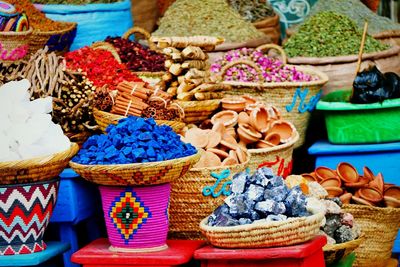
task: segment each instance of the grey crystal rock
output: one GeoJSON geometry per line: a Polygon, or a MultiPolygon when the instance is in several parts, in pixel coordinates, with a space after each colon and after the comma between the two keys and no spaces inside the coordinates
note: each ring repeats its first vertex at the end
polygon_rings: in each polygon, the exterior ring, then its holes
{"type": "Polygon", "coordinates": [[[340,198],[337,197],[331,198],[328,199],[334,202],[340,207],[344,206],[343,205],[342,200],[341,202],[340,198]]]}
{"type": "Polygon", "coordinates": [[[282,202],[275,202],[276,204],[274,205],[272,213],[274,213],[276,215],[280,214],[284,214],[286,211],[286,207],[284,203],[282,202]]]}
{"type": "Polygon", "coordinates": [[[287,216],[282,214],[274,215],[276,214],[271,214],[267,216],[266,221],[282,221],[287,219],[287,216]]]}
{"type": "Polygon", "coordinates": [[[269,189],[274,188],[276,187],[285,185],[285,183],[282,177],[280,176],[274,176],[270,178],[269,183],[267,187],[269,189]]]}
{"type": "Polygon", "coordinates": [[[225,204],[224,204],[220,206],[209,216],[208,221],[208,225],[214,226],[216,222],[217,218],[218,217],[222,214],[229,214],[229,207],[225,204]]]}
{"type": "Polygon", "coordinates": [[[281,186],[275,187],[271,189],[266,189],[264,192],[264,199],[271,199],[278,202],[281,202],[286,199],[289,189],[286,185],[281,186]]]}
{"type": "Polygon", "coordinates": [[[252,222],[252,220],[248,218],[240,218],[238,221],[240,225],[251,224],[252,222]]]}
{"type": "Polygon", "coordinates": [[[243,195],[237,195],[239,196],[235,196],[230,199],[229,212],[233,217],[238,218],[249,218],[254,206],[254,201],[248,199],[243,195]]]}
{"type": "Polygon", "coordinates": [[[334,234],[334,239],[335,239],[337,243],[342,243],[347,242],[353,240],[353,235],[352,231],[350,227],[345,225],[343,225],[337,229],[334,234]]]}
{"type": "Polygon", "coordinates": [[[259,201],[263,199],[264,192],[264,188],[261,186],[253,184],[250,184],[250,185],[247,189],[245,193],[244,193],[247,199],[253,201],[259,201]]]}
{"type": "Polygon", "coordinates": [[[267,200],[256,203],[254,209],[266,215],[270,213],[273,213],[276,202],[274,200],[268,199],[270,200],[267,200]]]}
{"type": "Polygon", "coordinates": [[[248,178],[248,174],[246,172],[242,172],[234,175],[232,179],[231,190],[232,193],[235,194],[240,194],[244,192],[246,184],[246,182],[248,178]]]}
{"type": "Polygon", "coordinates": [[[269,179],[273,177],[273,173],[271,169],[267,168],[259,168],[261,169],[257,169],[251,177],[250,176],[249,183],[259,185],[265,187],[269,184],[269,179]]]}
{"type": "Polygon", "coordinates": [[[260,218],[260,217],[259,213],[254,210],[253,209],[250,213],[250,219],[254,221],[255,220],[259,220],[260,218]]]}
{"type": "Polygon", "coordinates": [[[332,237],[334,237],[335,232],[340,226],[341,228],[341,216],[338,214],[328,214],[324,217],[326,217],[326,222],[324,228],[323,226],[323,231],[328,235],[332,237]]]}

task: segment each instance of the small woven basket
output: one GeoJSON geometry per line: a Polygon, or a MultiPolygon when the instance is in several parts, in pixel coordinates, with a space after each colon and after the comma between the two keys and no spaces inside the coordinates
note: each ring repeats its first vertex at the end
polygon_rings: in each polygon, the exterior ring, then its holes
{"type": "Polygon", "coordinates": [[[183,108],[185,115],[184,122],[188,124],[195,123],[200,123],[205,120],[209,118],[211,114],[219,108],[220,104],[220,99],[212,99],[214,100],[194,101],[181,101],[177,100],[173,102],[176,103],[181,107],[183,108]]]}
{"type": "Polygon", "coordinates": [[[285,177],[291,173],[292,169],[292,156],[294,148],[296,143],[299,139],[299,135],[296,130],[294,137],[288,142],[284,144],[269,148],[255,149],[249,149],[251,157],[249,164],[250,171],[252,172],[256,171],[259,167],[268,167],[272,169],[277,175],[285,177]]]}
{"type": "Polygon", "coordinates": [[[165,161],[142,163],[125,164],[105,165],[84,165],[76,163],[72,161],[70,163],[71,168],[85,179],[96,184],[110,186],[132,186],[151,185],[167,183],[179,178],[185,174],[200,158],[200,151],[199,153],[189,156],[165,161]]]}
{"type": "Polygon", "coordinates": [[[9,63],[17,62],[28,58],[29,52],[29,41],[33,31],[31,27],[28,31],[18,32],[0,32],[0,41],[1,49],[2,53],[0,61],[4,62],[9,63]],[[17,53],[15,52],[20,51],[17,53]]]}
{"type": "MultiPolygon", "coordinates": [[[[224,66],[221,71],[220,78],[223,83],[233,86],[234,89],[230,91],[230,94],[239,95],[247,94],[266,103],[270,104],[278,108],[281,112],[283,117],[294,124],[300,135],[300,139],[295,148],[304,144],[305,140],[306,131],[310,117],[311,112],[315,107],[321,95],[321,89],[324,84],[328,82],[328,76],[321,72],[310,68],[288,65],[294,67],[298,70],[311,75],[318,77],[318,80],[306,82],[265,82],[260,69],[255,63],[247,60],[238,60],[230,63],[224,66]],[[257,71],[260,82],[251,82],[223,81],[226,71],[236,65],[243,64],[249,66],[257,71]]],[[[285,53],[281,47],[271,44],[266,44],[255,49],[266,51],[268,49],[276,49],[281,55],[283,64],[287,63],[285,53]]]]}
{"type": "MultiPolygon", "coordinates": [[[[118,115],[96,109],[94,107],[93,112],[93,114],[94,118],[100,129],[102,131],[105,133],[106,128],[111,124],[117,124],[120,119],[127,118],[124,116],[118,115]]],[[[178,121],[159,120],[155,120],[158,125],[166,125],[170,126],[173,130],[174,132],[178,133],[185,127],[185,123],[178,121]]]]}
{"type": "Polygon", "coordinates": [[[245,171],[251,155],[248,153],[248,160],[241,164],[230,166],[207,168],[192,168],[183,176],[172,183],[170,209],[170,229],[169,233],[172,238],[183,239],[203,239],[200,231],[199,224],[203,218],[209,215],[219,206],[223,203],[226,196],[223,192],[225,188],[225,192],[229,191],[229,186],[232,176],[236,173],[245,171]],[[212,176],[212,173],[223,175],[225,171],[226,176],[216,185],[217,179],[212,176]],[[215,187],[213,191],[210,195],[205,196],[203,192],[210,190],[214,185],[215,187]],[[212,193],[218,194],[214,197],[212,193]]]}
{"type": "Polygon", "coordinates": [[[357,249],[364,240],[364,238],[362,234],[361,236],[354,240],[343,243],[337,244],[328,244],[323,247],[325,263],[329,265],[332,264],[336,263],[341,260],[341,259],[346,257],[356,249],[357,249]]]}
{"type": "Polygon", "coordinates": [[[54,51],[57,55],[62,55],[69,51],[71,45],[76,35],[77,27],[77,23],[67,22],[58,22],[63,24],[63,29],[59,30],[49,31],[45,32],[34,30],[29,41],[30,45],[30,56],[37,52],[36,51],[41,49],[48,45],[50,53],[54,51]]]}
{"type": "Polygon", "coordinates": [[[38,157],[25,160],[4,162],[0,162],[0,185],[29,183],[40,182],[50,180],[58,176],[68,164],[71,158],[78,152],[79,148],[76,143],[72,143],[69,149],[52,155],[38,157]]]}
{"type": "Polygon", "coordinates": [[[385,208],[373,207],[362,205],[349,204],[342,207],[344,211],[352,214],[355,220],[360,227],[362,232],[364,235],[364,240],[355,251],[356,255],[356,260],[353,266],[366,266],[383,267],[391,257],[393,245],[397,235],[400,224],[400,208],[385,208]]]}
{"type": "Polygon", "coordinates": [[[308,241],[318,234],[321,223],[324,217],[324,214],[320,213],[311,216],[295,218],[289,218],[285,221],[263,222],[237,226],[227,227],[216,227],[207,225],[208,217],[201,221],[200,226],[202,232],[213,246],[224,248],[258,248],[280,246],[285,246],[297,244],[308,241]]]}

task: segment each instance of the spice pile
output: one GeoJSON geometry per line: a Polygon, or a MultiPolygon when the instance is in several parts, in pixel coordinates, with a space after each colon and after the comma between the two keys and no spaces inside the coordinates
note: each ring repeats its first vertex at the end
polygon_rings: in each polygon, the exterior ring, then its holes
{"type": "Polygon", "coordinates": [[[130,116],[119,121],[117,125],[110,125],[107,129],[107,134],[97,135],[92,136],[84,143],[82,148],[76,156],[71,161],[82,164],[96,165],[140,163],[162,161],[189,156],[197,153],[196,149],[191,145],[182,142],[177,134],[173,132],[171,127],[167,126],[158,126],[153,119],[146,119],[130,116]]]}
{"type": "Polygon", "coordinates": [[[232,194],[225,199],[225,203],[214,211],[208,218],[208,225],[213,226],[232,226],[256,223],[258,222],[283,221],[290,217],[302,217],[312,215],[306,209],[307,199],[299,185],[290,189],[285,183],[282,177],[274,175],[272,170],[264,167],[259,169],[251,176],[246,172],[238,173],[233,176],[231,188],[232,194]]]}
{"type": "Polygon", "coordinates": [[[105,41],[112,44],[116,49],[120,57],[122,63],[125,63],[128,69],[135,72],[154,72],[165,71],[164,65],[165,59],[164,55],[143,46],[137,42],[126,39],[119,37],[106,37],[105,41]]]}
{"type": "Polygon", "coordinates": [[[65,54],[66,67],[71,70],[84,72],[86,76],[95,86],[100,87],[107,85],[109,90],[115,90],[117,85],[121,82],[126,81],[140,82],[142,81],[127,68],[125,64],[118,63],[118,62],[114,57],[111,52],[101,49],[95,49],[88,47],[84,47],[82,48],[65,54]]]}
{"type": "Polygon", "coordinates": [[[210,129],[202,129],[194,127],[186,131],[183,138],[184,141],[190,143],[203,152],[199,161],[192,167],[197,168],[212,167],[229,166],[244,163],[248,160],[247,149],[238,146],[236,140],[227,131],[225,127],[222,123],[217,123],[210,129]]]}
{"type": "Polygon", "coordinates": [[[256,0],[252,1],[244,0],[229,0],[229,3],[233,9],[237,11],[246,21],[255,22],[275,15],[275,13],[271,5],[265,0],[256,0]]]}
{"type": "Polygon", "coordinates": [[[186,101],[197,100],[219,99],[223,97],[223,90],[229,89],[229,86],[224,85],[211,82],[209,69],[208,56],[203,50],[210,50],[222,41],[218,38],[212,37],[174,37],[170,38],[166,37],[152,37],[152,41],[156,42],[158,47],[163,49],[163,52],[166,56],[165,66],[168,72],[162,78],[161,86],[166,92],[180,100],[186,101]]]}
{"type": "Polygon", "coordinates": [[[63,132],[60,126],[52,122],[50,113],[52,110],[52,99],[49,97],[30,101],[28,90],[30,86],[29,81],[25,79],[23,80],[10,82],[0,87],[0,105],[3,109],[0,113],[0,161],[24,160],[36,157],[49,155],[69,149],[70,142],[63,132]]]}
{"type": "Polygon", "coordinates": [[[251,23],[246,21],[224,0],[177,0],[171,5],[160,20],[159,28],[153,34],[153,36],[195,36],[199,35],[219,37],[223,37],[228,42],[242,42],[263,37],[265,35],[258,31],[251,23]]]}
{"type": "Polygon", "coordinates": [[[364,167],[363,172],[363,176],[359,175],[355,167],[348,163],[340,163],[335,170],[325,167],[317,167],[314,172],[307,174],[301,174],[305,179],[319,182],[327,191],[330,197],[339,197],[344,204],[354,203],[372,206],[382,206],[400,208],[400,187],[390,184],[385,184],[381,173],[374,175],[372,171],[367,167],[364,167]]]}
{"type": "MultiPolygon", "coordinates": [[[[293,66],[286,66],[283,62],[278,59],[267,56],[261,51],[250,48],[242,48],[240,49],[232,50],[225,53],[222,57],[217,59],[211,66],[210,70],[214,73],[219,73],[224,66],[231,62],[239,60],[248,60],[257,64],[257,65],[261,70],[265,82],[298,82],[315,80],[318,77],[313,77],[295,69],[297,68],[293,66]]],[[[248,65],[240,64],[228,69],[224,75],[224,80],[227,81],[254,82],[259,82],[259,77],[255,69],[248,65]]]]}
{"type": "MultiPolygon", "coordinates": [[[[362,34],[361,30],[354,21],[343,15],[329,11],[325,12],[321,12],[309,18],[300,26],[299,31],[289,38],[289,40],[284,44],[284,48],[289,57],[303,56],[304,57],[320,57],[335,56],[358,55],[362,34]]],[[[368,53],[382,51],[389,48],[389,46],[381,43],[370,36],[367,35],[364,48],[364,53],[368,53]]]]}

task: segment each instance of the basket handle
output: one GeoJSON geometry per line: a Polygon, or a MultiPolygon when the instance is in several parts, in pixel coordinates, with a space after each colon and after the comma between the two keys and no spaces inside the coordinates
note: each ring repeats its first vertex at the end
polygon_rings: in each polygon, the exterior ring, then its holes
{"type": "Polygon", "coordinates": [[[220,81],[224,81],[224,78],[227,71],[234,66],[241,64],[247,65],[251,67],[256,70],[258,78],[259,78],[259,83],[263,83],[264,82],[264,78],[262,74],[262,71],[257,64],[251,61],[247,60],[237,60],[232,62],[231,62],[226,65],[221,69],[220,74],[220,81]]]}
{"type": "Polygon", "coordinates": [[[149,48],[154,51],[157,50],[157,46],[150,40],[151,36],[149,32],[144,29],[136,26],[129,29],[123,34],[122,38],[127,39],[129,39],[132,34],[136,34],[138,33],[144,36],[145,39],[148,43],[149,48]]]}
{"type": "Polygon", "coordinates": [[[96,49],[102,49],[110,52],[118,62],[119,63],[121,63],[121,60],[119,56],[117,51],[113,45],[109,43],[101,41],[97,42],[94,42],[91,46],[91,48],[96,49]]]}
{"type": "Polygon", "coordinates": [[[271,49],[278,51],[281,57],[282,62],[286,65],[287,63],[287,56],[285,52],[282,47],[275,44],[265,44],[257,47],[256,50],[262,51],[264,53],[271,49]]]}

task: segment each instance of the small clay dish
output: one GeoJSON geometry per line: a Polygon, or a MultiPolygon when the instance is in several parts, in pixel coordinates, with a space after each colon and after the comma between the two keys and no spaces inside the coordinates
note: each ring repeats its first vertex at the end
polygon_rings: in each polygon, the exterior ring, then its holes
{"type": "Polygon", "coordinates": [[[263,140],[259,140],[255,145],[255,147],[260,149],[264,148],[268,148],[276,146],[275,145],[267,141],[263,140]]]}
{"type": "Polygon", "coordinates": [[[202,130],[198,128],[190,128],[185,134],[185,140],[190,143],[194,146],[198,148],[203,148],[207,146],[208,142],[208,134],[205,133],[204,130],[202,130]]]}
{"type": "Polygon", "coordinates": [[[373,187],[380,191],[381,194],[383,194],[384,190],[384,186],[383,177],[381,173],[378,173],[373,179],[373,180],[369,182],[369,186],[372,187],[373,187]]]}
{"type": "Polygon", "coordinates": [[[345,187],[352,188],[360,188],[365,186],[369,183],[364,179],[360,179],[358,182],[354,183],[344,183],[345,187]]]}
{"type": "Polygon", "coordinates": [[[338,175],[341,179],[343,181],[346,183],[355,183],[359,181],[359,175],[356,169],[353,165],[350,164],[345,162],[342,162],[337,165],[337,169],[336,170],[338,175]]]}
{"type": "Polygon", "coordinates": [[[324,187],[324,188],[328,193],[328,197],[335,197],[339,196],[343,193],[343,189],[339,188],[341,187],[336,187],[335,186],[331,187],[324,187]]]}
{"type": "Polygon", "coordinates": [[[221,161],[220,157],[213,153],[209,151],[207,151],[203,154],[205,154],[204,165],[206,167],[216,167],[221,166],[221,161]]]}
{"type": "Polygon", "coordinates": [[[257,100],[249,95],[243,95],[241,96],[244,100],[245,98],[246,104],[247,105],[254,104],[258,101],[257,100]]]}
{"type": "Polygon", "coordinates": [[[226,129],[223,123],[219,122],[215,122],[217,123],[213,124],[212,129],[213,131],[218,132],[221,134],[222,137],[225,133],[226,131],[226,129]]]}
{"type": "Polygon", "coordinates": [[[281,141],[282,143],[286,143],[287,142],[292,138],[294,134],[295,128],[292,124],[286,121],[278,120],[272,122],[267,134],[271,133],[275,133],[280,135],[281,141]]]}
{"type": "Polygon", "coordinates": [[[393,186],[395,186],[395,184],[389,183],[384,183],[384,191],[385,191],[389,188],[393,186]]]}
{"type": "Polygon", "coordinates": [[[386,187],[384,194],[384,196],[386,196],[394,198],[398,200],[400,200],[400,187],[398,186],[391,186],[387,188],[386,187]]]}
{"type": "Polygon", "coordinates": [[[350,193],[346,193],[344,194],[339,197],[340,199],[343,204],[350,204],[351,199],[353,195],[350,193]]]}
{"type": "Polygon", "coordinates": [[[353,201],[357,204],[365,205],[374,207],[376,205],[366,200],[359,197],[353,195],[352,198],[353,201]]]}
{"type": "Polygon", "coordinates": [[[246,148],[247,146],[247,144],[255,143],[255,142],[259,141],[262,136],[262,134],[258,132],[248,124],[238,125],[238,130],[237,130],[240,140],[239,144],[246,148]]]}
{"type": "Polygon", "coordinates": [[[211,119],[212,123],[215,124],[216,122],[220,122],[224,124],[225,127],[232,127],[237,124],[238,118],[238,113],[234,111],[230,110],[226,110],[216,113],[211,119]]]}
{"type": "Polygon", "coordinates": [[[318,180],[314,177],[314,176],[310,174],[305,173],[300,175],[302,176],[302,177],[308,181],[313,182],[318,180]]]}
{"type": "Polygon", "coordinates": [[[208,143],[206,147],[207,149],[210,148],[216,147],[221,142],[222,138],[221,134],[218,132],[211,130],[208,133],[208,143]]]}
{"type": "Polygon", "coordinates": [[[363,169],[363,176],[370,181],[371,180],[373,180],[375,176],[373,172],[367,167],[365,166],[363,169]]]}
{"type": "Polygon", "coordinates": [[[319,182],[321,186],[325,188],[330,187],[339,187],[340,189],[341,185],[341,180],[339,178],[335,177],[333,177],[324,179],[323,180],[319,182]]]}
{"type": "Polygon", "coordinates": [[[265,136],[264,140],[270,143],[275,145],[279,145],[280,143],[281,138],[279,134],[275,133],[270,133],[265,136]]]}
{"type": "Polygon", "coordinates": [[[211,152],[218,156],[222,159],[224,159],[230,156],[229,155],[227,152],[226,152],[222,150],[214,148],[209,148],[205,151],[211,152]]]}
{"type": "Polygon", "coordinates": [[[245,110],[245,111],[249,116],[253,110],[263,106],[261,103],[255,102],[257,103],[251,104],[247,104],[245,110]]]}
{"type": "Polygon", "coordinates": [[[318,167],[315,169],[315,173],[316,177],[320,180],[323,180],[327,178],[337,177],[336,171],[333,170],[327,167],[321,166],[322,167],[318,167]]]}
{"type": "Polygon", "coordinates": [[[376,188],[372,187],[363,187],[365,188],[360,188],[358,191],[360,198],[361,198],[368,201],[372,203],[377,203],[383,200],[383,196],[380,191],[376,188]]]}
{"type": "Polygon", "coordinates": [[[231,157],[229,157],[225,158],[222,162],[222,166],[230,166],[238,164],[238,160],[231,157]]]}
{"type": "Polygon", "coordinates": [[[230,135],[234,138],[236,138],[236,132],[234,127],[227,127],[226,129],[226,133],[230,135]]]}
{"type": "Polygon", "coordinates": [[[400,208],[400,200],[397,199],[393,197],[388,196],[384,196],[384,200],[385,204],[387,207],[396,208],[400,208]]]}
{"type": "Polygon", "coordinates": [[[237,162],[238,160],[237,155],[235,151],[236,150],[230,150],[229,153],[229,157],[235,159],[237,162]]]}
{"type": "Polygon", "coordinates": [[[237,149],[235,148],[239,145],[238,144],[235,138],[228,134],[224,134],[220,143],[222,145],[230,149],[237,149]]]}
{"type": "Polygon", "coordinates": [[[227,98],[223,98],[221,101],[222,107],[222,109],[227,110],[232,110],[238,112],[240,112],[244,110],[246,106],[246,99],[245,99],[241,97],[231,97],[227,98]]]}
{"type": "Polygon", "coordinates": [[[236,148],[235,152],[236,152],[238,159],[240,163],[243,163],[247,161],[247,156],[246,152],[241,148],[239,147],[237,148],[236,148]]]}
{"type": "Polygon", "coordinates": [[[238,116],[238,123],[241,124],[250,124],[250,116],[245,112],[240,112],[238,116]]]}
{"type": "Polygon", "coordinates": [[[276,120],[280,120],[281,117],[281,113],[279,111],[275,106],[271,106],[271,112],[269,112],[269,117],[272,119],[276,120]]]}
{"type": "Polygon", "coordinates": [[[261,133],[265,133],[268,131],[269,127],[269,118],[267,110],[265,107],[260,107],[253,109],[250,114],[250,122],[251,126],[261,133]]]}

